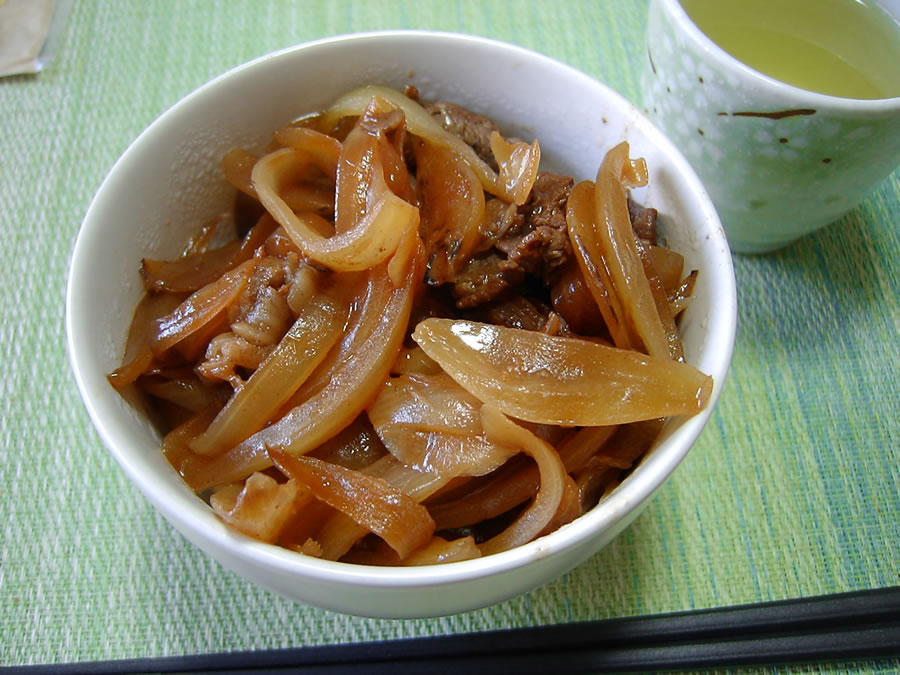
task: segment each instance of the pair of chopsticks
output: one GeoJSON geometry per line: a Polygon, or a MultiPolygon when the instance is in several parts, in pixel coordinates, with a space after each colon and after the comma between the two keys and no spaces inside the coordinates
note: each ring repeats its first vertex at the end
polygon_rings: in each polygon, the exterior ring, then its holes
{"type": "Polygon", "coordinates": [[[900,658],[900,586],[880,589],[714,609],[445,636],[326,646],[31,667],[22,670],[61,673],[205,672],[236,673],[267,671],[310,673],[390,673],[396,675],[427,673],[577,673],[586,672],[675,670],[848,661],[900,658]]]}

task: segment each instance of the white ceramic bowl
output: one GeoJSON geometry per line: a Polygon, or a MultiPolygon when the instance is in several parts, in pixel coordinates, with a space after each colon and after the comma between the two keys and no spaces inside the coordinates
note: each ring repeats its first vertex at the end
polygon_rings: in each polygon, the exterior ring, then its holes
{"type": "Polygon", "coordinates": [[[308,43],[256,59],[213,80],[173,106],[135,140],[108,174],[88,210],[73,253],[67,292],[67,332],[71,363],[89,415],[104,442],[130,478],[173,526],[214,559],[255,583],[302,602],[340,612],[373,617],[404,618],[446,615],[488,606],[544,584],[583,562],[624,529],[683,459],[707,421],[728,371],[735,333],[736,301],[731,257],[716,212],[698,179],[678,150],[627,101],[597,81],[565,65],[524,49],[476,37],[427,32],[388,32],[346,36],[308,43]],[[636,199],[660,210],[660,227],[670,246],[686,256],[688,268],[701,270],[693,301],[681,324],[688,361],[715,378],[712,402],[701,414],[669,424],[657,445],[614,493],[589,513],[548,536],[513,550],[476,560],[416,568],[378,568],[318,560],[249,539],[226,528],[203,501],[192,493],[160,453],[160,434],[113,390],[104,376],[119,365],[132,311],[143,292],[137,268],[141,257],[177,256],[192,227],[223,208],[231,193],[220,174],[220,157],[233,146],[259,147],[272,131],[303,113],[322,109],[340,94],[365,83],[416,84],[424,98],[443,98],[492,116],[509,133],[525,138],[538,137],[546,163],[582,179],[593,178],[606,150],[625,138],[631,143],[632,155],[648,159],[651,185],[635,192],[636,199]]]}

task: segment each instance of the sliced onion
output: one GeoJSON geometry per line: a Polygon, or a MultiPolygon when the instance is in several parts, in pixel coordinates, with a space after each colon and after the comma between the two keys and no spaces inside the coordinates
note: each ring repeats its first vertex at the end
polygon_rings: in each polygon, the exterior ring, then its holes
{"type": "Polygon", "coordinates": [[[402,491],[395,489],[385,480],[310,457],[296,457],[283,451],[270,450],[271,459],[284,474],[310,490],[315,496],[382,538],[403,558],[429,541],[434,531],[434,523],[426,509],[402,491]]]}
{"type": "Polygon", "coordinates": [[[112,386],[121,391],[128,385],[133,383],[139,376],[151,367],[155,356],[151,348],[157,331],[157,321],[175,310],[180,304],[182,296],[165,293],[147,293],[135,310],[130,326],[122,365],[109,375],[108,379],[112,386]]]}
{"type": "Polygon", "coordinates": [[[581,497],[581,493],[578,485],[570,475],[564,474],[564,488],[562,497],[556,511],[550,520],[539,533],[537,536],[543,536],[556,530],[579,517],[583,512],[581,497]]]}
{"type": "Polygon", "coordinates": [[[623,307],[619,299],[615,294],[608,267],[598,240],[597,229],[594,223],[593,197],[594,189],[593,183],[585,181],[574,186],[567,201],[567,227],[570,239],[583,279],[603,318],[614,344],[619,348],[628,349],[632,348],[636,339],[630,335],[623,307]]]}
{"type": "Polygon", "coordinates": [[[156,333],[153,338],[151,348],[155,354],[159,354],[192,335],[222,315],[232,303],[237,299],[247,283],[257,263],[257,259],[250,259],[232,270],[228,271],[215,281],[206,285],[191,295],[171,313],[156,322],[156,333]]]}
{"type": "Polygon", "coordinates": [[[577,472],[594,456],[604,448],[620,427],[614,426],[605,426],[601,427],[584,427],[576,431],[556,447],[568,472],[577,472]]]}
{"type": "Polygon", "coordinates": [[[684,268],[684,257],[679,253],[671,249],[661,246],[651,245],[647,247],[648,256],[666,290],[670,294],[676,290],[681,282],[684,268]]]}
{"type": "Polygon", "coordinates": [[[540,475],[536,465],[532,463],[522,465],[516,459],[481,481],[469,481],[475,484],[462,494],[451,499],[428,505],[438,530],[459,528],[473,525],[499,516],[533,498],[539,489],[540,475]]]}
{"type": "Polygon", "coordinates": [[[406,566],[416,566],[436,564],[443,564],[478,558],[482,555],[480,550],[476,544],[473,537],[469,536],[449,541],[439,537],[435,537],[424,547],[417,550],[401,562],[406,566]]]}
{"type": "Polygon", "coordinates": [[[449,563],[473,559],[481,557],[481,553],[473,537],[469,536],[448,540],[434,535],[427,544],[413,552],[405,558],[401,558],[395,551],[385,544],[376,546],[372,548],[357,548],[342,557],[341,561],[356,564],[387,566],[417,566],[449,563]]]}
{"type": "Polygon", "coordinates": [[[251,176],[253,168],[260,157],[242,148],[234,148],[224,155],[222,163],[226,180],[233,186],[245,194],[258,200],[257,194],[251,183],[251,176]]]}
{"type": "Polygon", "coordinates": [[[560,276],[551,288],[551,300],[553,308],[565,321],[571,330],[581,335],[597,335],[603,333],[606,323],[587,283],[579,265],[576,260],[566,265],[561,272],[560,276]]]}
{"type": "Polygon", "coordinates": [[[271,153],[262,158],[253,169],[253,182],[262,203],[278,223],[282,225],[295,244],[311,259],[335,270],[351,271],[369,269],[390,257],[397,249],[405,233],[418,227],[419,213],[417,208],[390,192],[380,171],[373,171],[373,180],[380,196],[362,220],[351,229],[327,238],[321,235],[310,214],[294,212],[280,195],[285,183],[308,163],[308,157],[291,149],[283,149],[271,153]]]}
{"type": "MultiPolygon", "coordinates": [[[[450,500],[431,505],[429,509],[439,529],[457,528],[475,524],[499,516],[531,498],[537,493],[540,483],[540,475],[537,467],[533,464],[520,465],[516,462],[510,462],[471,490],[450,500]]],[[[567,473],[579,471],[600,448],[604,446],[618,427],[585,427],[573,433],[556,447],[567,473]]]]}
{"type": "Polygon", "coordinates": [[[247,233],[242,240],[232,242],[219,248],[181,257],[171,261],[143,259],[141,263],[140,272],[146,289],[173,293],[192,292],[214,281],[231,269],[251,258],[254,253],[277,228],[275,221],[269,215],[264,215],[247,233]]]}
{"type": "Polygon", "coordinates": [[[689,305],[693,298],[693,290],[698,274],[697,270],[693,270],[669,296],[670,305],[673,316],[677,316],[682,311],[689,305]]]}
{"type": "Polygon", "coordinates": [[[422,211],[420,230],[428,259],[427,276],[432,283],[440,284],[451,281],[467,262],[481,239],[479,229],[484,218],[485,208],[484,192],[473,170],[454,153],[445,147],[418,139],[413,143],[416,159],[416,176],[422,211]]]}
{"type": "Polygon", "coordinates": [[[677,360],[684,360],[684,351],[682,342],[676,326],[665,287],[654,266],[646,246],[639,239],[635,239],[635,246],[640,258],[645,275],[649,286],[659,322],[662,327],[668,347],[670,357],[677,360]]]}
{"type": "Polygon", "coordinates": [[[310,456],[349,468],[360,470],[364,469],[388,453],[371,424],[366,414],[362,413],[337,435],[327,441],[310,453],[310,456]]]}
{"type": "MultiPolygon", "coordinates": [[[[409,496],[417,502],[421,502],[445,487],[451,481],[448,477],[417,471],[397,461],[392,455],[388,454],[361,470],[365,474],[385,481],[394,488],[409,496]]],[[[338,560],[350,550],[356,542],[367,534],[368,530],[355,522],[342,513],[334,513],[324,521],[315,533],[316,538],[321,546],[323,559],[338,560]]]]}
{"type": "Polygon", "coordinates": [[[417,202],[408,170],[403,157],[403,139],[405,131],[405,119],[403,114],[396,106],[379,97],[373,97],[341,145],[341,150],[337,166],[335,205],[335,231],[339,234],[352,230],[357,225],[382,197],[385,190],[412,204],[417,202]]]}
{"type": "Polygon", "coordinates": [[[321,293],[305,305],[300,315],[270,355],[232,397],[206,431],[191,444],[195,453],[206,455],[218,455],[260,430],[302,384],[339,338],[344,323],[347,310],[346,300],[336,293],[321,293]]]}
{"type": "Polygon", "coordinates": [[[286,188],[281,196],[290,209],[296,213],[314,214],[326,219],[327,227],[317,231],[325,236],[331,236],[334,230],[330,220],[333,216],[334,210],[334,185],[318,182],[301,182],[286,188]]]}
{"type": "Polygon", "coordinates": [[[374,96],[384,99],[399,107],[406,116],[407,131],[431,142],[448,148],[464,160],[474,171],[485,190],[510,202],[523,203],[533,186],[526,181],[540,155],[537,140],[530,145],[522,144],[530,149],[524,153],[523,161],[507,162],[505,171],[499,175],[476,154],[474,150],[457,136],[448,132],[419,104],[394,89],[373,85],[359,88],[343,96],[319,117],[319,129],[330,130],[344,117],[361,115],[374,96]]]}
{"type": "Polygon", "coordinates": [[[512,143],[507,141],[499,133],[493,132],[490,139],[490,146],[499,167],[498,181],[502,186],[502,193],[506,196],[507,200],[518,205],[524,204],[528,199],[537,176],[540,160],[540,149],[537,141],[527,144],[522,142],[512,143]]]}
{"type": "Polygon", "coordinates": [[[496,442],[509,444],[527,454],[537,463],[540,473],[540,488],[531,505],[517,517],[515,521],[499,534],[480,545],[483,556],[507,550],[531,541],[551,522],[559,507],[566,489],[566,471],[556,451],[547,443],[503,415],[501,411],[486,403],[481,410],[483,424],[488,437],[496,442]]]}
{"type": "Polygon", "coordinates": [[[579,494],[582,510],[586,512],[595,506],[619,481],[621,470],[614,468],[592,458],[582,470],[577,473],[575,480],[579,494]]]}
{"type": "Polygon", "coordinates": [[[195,454],[190,448],[190,443],[205,430],[221,408],[221,403],[210,406],[194,415],[168,432],[163,439],[162,447],[163,453],[170,464],[196,492],[196,486],[191,483],[190,476],[197,471],[198,466],[204,466],[209,463],[210,459],[195,454]]]}
{"type": "Polygon", "coordinates": [[[399,461],[419,471],[434,473],[447,477],[484,475],[500,466],[516,452],[508,447],[494,443],[487,439],[482,428],[480,417],[481,402],[466,391],[444,372],[434,375],[404,375],[388,381],[368,409],[368,416],[385,446],[399,461]]]}
{"type": "Polygon", "coordinates": [[[594,190],[596,235],[602,257],[608,266],[613,291],[619,299],[630,327],[640,339],[648,354],[658,357],[673,357],[666,331],[659,316],[650,286],[637,247],[627,207],[627,188],[646,184],[646,166],[643,160],[629,160],[629,145],[623,141],[608,152],[598,171],[594,190]]]}
{"type": "Polygon", "coordinates": [[[342,148],[341,144],[337,139],[309,128],[292,126],[280,129],[273,138],[280,144],[306,153],[314,165],[333,180],[337,178],[337,167],[342,148]]]}
{"type": "Polygon", "coordinates": [[[580,426],[603,426],[698,412],[706,405],[712,390],[712,379],[689,364],[665,358],[656,358],[583,340],[470,321],[430,318],[418,323],[412,337],[445,371],[478,399],[494,405],[509,416],[535,423],[580,426]]]}
{"type": "Polygon", "coordinates": [[[406,374],[410,375],[417,374],[431,375],[441,372],[439,367],[417,344],[410,347],[404,346],[401,350],[396,361],[392,366],[391,373],[397,375],[406,374]]]}
{"type": "Polygon", "coordinates": [[[189,371],[185,374],[175,374],[171,377],[166,374],[149,375],[142,378],[140,382],[141,389],[147,394],[175,405],[193,413],[204,409],[221,398],[218,390],[201,382],[195,374],[189,371]]]}
{"type": "Polygon", "coordinates": [[[591,459],[611,467],[621,469],[630,469],[638,459],[647,453],[660,434],[664,423],[660,418],[622,426],[602,448],[593,455],[591,459]]]}
{"type": "Polygon", "coordinates": [[[386,378],[402,343],[411,308],[415,285],[419,277],[416,259],[412,256],[407,262],[406,284],[397,289],[393,287],[384,264],[369,273],[364,304],[355,319],[356,325],[346,329],[350,339],[339,344],[320,366],[318,376],[315,372],[298,392],[305,397],[278,421],[258,432],[188,477],[188,482],[195,486],[209,487],[241,479],[270,465],[268,449],[282,449],[296,455],[306,454],[334,436],[354,420],[372,399],[386,378]]]}

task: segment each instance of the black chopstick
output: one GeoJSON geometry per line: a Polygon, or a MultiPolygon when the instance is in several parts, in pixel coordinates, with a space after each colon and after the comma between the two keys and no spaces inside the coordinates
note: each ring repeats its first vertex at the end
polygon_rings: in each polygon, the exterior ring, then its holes
{"type": "Polygon", "coordinates": [[[338,645],[26,667],[21,671],[58,673],[209,672],[221,673],[274,672],[328,673],[466,673],[563,673],[699,669],[900,658],[900,586],[879,589],[705,610],[443,636],[338,645]]]}

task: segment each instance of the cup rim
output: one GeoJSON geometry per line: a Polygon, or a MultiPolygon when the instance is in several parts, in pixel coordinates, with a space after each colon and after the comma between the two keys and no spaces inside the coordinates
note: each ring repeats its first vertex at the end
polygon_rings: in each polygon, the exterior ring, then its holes
{"type": "MultiPolygon", "coordinates": [[[[769,88],[772,92],[791,96],[799,105],[817,109],[826,107],[843,115],[860,115],[896,112],[900,114],[900,95],[886,98],[868,99],[843,97],[820,93],[781,81],[750,66],[732,55],[710,38],[691,18],[679,0],[652,0],[653,4],[659,4],[693,41],[699,45],[708,55],[718,61],[719,66],[740,70],[744,75],[749,75],[761,85],[769,88]]],[[[884,5],[878,4],[885,11],[884,5]]]]}

